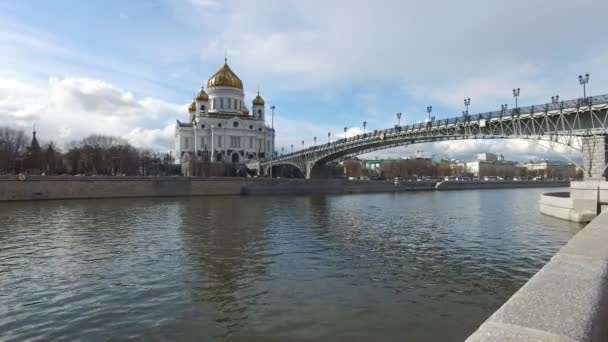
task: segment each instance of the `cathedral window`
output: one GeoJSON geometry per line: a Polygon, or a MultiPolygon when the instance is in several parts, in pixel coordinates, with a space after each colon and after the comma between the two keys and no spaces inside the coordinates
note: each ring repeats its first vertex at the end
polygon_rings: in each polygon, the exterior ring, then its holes
{"type": "Polygon", "coordinates": [[[234,120],[233,125],[235,128],[239,126],[237,125],[239,125],[237,121],[235,121],[234,120]]]}
{"type": "Polygon", "coordinates": [[[230,139],[230,147],[233,148],[239,148],[241,147],[240,140],[241,137],[237,136],[231,136],[230,139]]]}
{"type": "Polygon", "coordinates": [[[184,149],[189,149],[190,142],[188,137],[185,137],[184,140],[184,149]]]}
{"type": "Polygon", "coordinates": [[[220,109],[223,109],[224,107],[224,103],[223,98],[220,98],[220,109]]]}
{"type": "Polygon", "coordinates": [[[229,97],[227,100],[227,108],[230,109],[231,109],[231,100],[229,97]]]}
{"type": "Polygon", "coordinates": [[[222,146],[222,136],[218,136],[217,138],[218,144],[218,148],[221,148],[222,146]]]}
{"type": "Polygon", "coordinates": [[[201,105],[200,110],[200,111],[202,114],[205,110],[205,106],[203,105],[201,105]]]}
{"type": "Polygon", "coordinates": [[[237,109],[238,105],[237,107],[237,101],[238,100],[234,99],[234,109],[237,109]]]}
{"type": "Polygon", "coordinates": [[[253,148],[253,141],[254,139],[251,135],[249,138],[249,148],[253,148]]]}

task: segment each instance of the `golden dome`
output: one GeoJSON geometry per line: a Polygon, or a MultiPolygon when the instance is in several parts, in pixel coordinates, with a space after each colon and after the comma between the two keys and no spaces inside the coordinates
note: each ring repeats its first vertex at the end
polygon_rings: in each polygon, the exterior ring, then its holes
{"type": "Polygon", "coordinates": [[[237,88],[243,90],[243,86],[242,82],[238,76],[231,70],[226,62],[219,71],[218,71],[208,80],[207,85],[208,88],[221,87],[228,87],[237,88]]]}
{"type": "Polygon", "coordinates": [[[196,110],[196,106],[195,102],[192,102],[188,108],[188,111],[191,112],[195,112],[196,110]]]}
{"type": "Polygon", "coordinates": [[[242,113],[244,114],[242,115],[248,116],[250,112],[249,111],[247,107],[243,107],[242,113]]]}
{"type": "Polygon", "coordinates": [[[196,99],[198,101],[207,101],[209,100],[209,96],[208,95],[204,90],[205,89],[201,89],[201,90],[197,96],[196,99]]]}
{"type": "Polygon", "coordinates": [[[264,106],[265,102],[262,97],[258,94],[254,99],[252,103],[254,106],[257,105],[264,106]]]}

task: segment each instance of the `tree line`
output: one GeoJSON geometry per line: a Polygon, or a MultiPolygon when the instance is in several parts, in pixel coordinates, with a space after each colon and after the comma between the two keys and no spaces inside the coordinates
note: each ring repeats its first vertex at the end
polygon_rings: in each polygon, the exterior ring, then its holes
{"type": "Polygon", "coordinates": [[[179,168],[174,166],[174,159],[171,154],[161,153],[156,153],[146,149],[139,149],[131,145],[123,138],[107,135],[94,134],[70,143],[62,150],[52,141],[41,145],[37,144],[37,139],[33,139],[22,130],[6,127],[0,127],[0,174],[17,174],[22,173],[33,174],[56,175],[68,174],[75,175],[166,175],[179,173],[179,168]]]}

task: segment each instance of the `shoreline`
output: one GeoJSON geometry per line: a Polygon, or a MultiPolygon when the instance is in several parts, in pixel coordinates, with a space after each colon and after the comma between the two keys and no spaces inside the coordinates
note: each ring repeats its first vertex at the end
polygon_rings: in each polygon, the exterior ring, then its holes
{"type": "Polygon", "coordinates": [[[570,181],[475,181],[459,182],[455,181],[433,182],[403,182],[395,185],[392,181],[332,179],[260,179],[225,177],[196,178],[192,177],[122,177],[104,176],[31,176],[22,181],[15,176],[0,178],[0,201],[14,201],[74,199],[121,198],[159,197],[213,196],[224,195],[296,195],[319,194],[340,194],[425,191],[445,191],[491,189],[569,187],[570,181]]]}

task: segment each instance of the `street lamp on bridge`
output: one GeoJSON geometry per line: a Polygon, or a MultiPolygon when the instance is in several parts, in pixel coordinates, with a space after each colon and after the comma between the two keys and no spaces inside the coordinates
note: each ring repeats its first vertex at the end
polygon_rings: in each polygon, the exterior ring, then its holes
{"type": "Polygon", "coordinates": [[[313,136],[314,146],[316,146],[317,137],[315,136],[314,138],[313,136]]]}
{"type": "Polygon", "coordinates": [[[331,132],[328,132],[327,137],[328,135],[328,145],[329,147],[330,143],[331,132]]]}
{"type": "Polygon", "coordinates": [[[590,83],[589,82],[589,73],[586,73],[584,76],[580,75],[578,76],[579,82],[579,84],[583,86],[583,99],[586,99],[586,84],[590,83]]]}
{"type": "Polygon", "coordinates": [[[518,98],[520,95],[520,88],[517,88],[512,90],[513,94],[513,96],[515,99],[515,110],[517,113],[518,109],[518,98]]]}
{"type": "Polygon", "coordinates": [[[363,133],[365,134],[367,122],[365,121],[363,121],[363,133]]]}
{"type": "Polygon", "coordinates": [[[428,120],[430,123],[431,119],[432,106],[427,106],[426,110],[427,110],[428,116],[428,120]]]}
{"type": "Polygon", "coordinates": [[[302,142],[302,151],[304,148],[304,140],[302,140],[301,144],[302,142]]]}
{"type": "Polygon", "coordinates": [[[396,115],[398,120],[398,124],[399,128],[401,126],[400,124],[400,120],[402,116],[402,114],[403,113],[400,112],[396,113],[396,115]]]}
{"type": "Polygon", "coordinates": [[[556,104],[559,103],[559,95],[554,95],[556,96],[551,96],[551,98],[552,104],[556,104]]]}
{"type": "Polygon", "coordinates": [[[463,113],[466,113],[465,116],[468,115],[470,103],[471,99],[469,98],[465,98],[464,100],[464,104],[466,108],[465,112],[463,113]]]}
{"type": "Polygon", "coordinates": [[[291,144],[291,153],[293,153],[293,144],[291,144]]]}
{"type": "Polygon", "coordinates": [[[504,114],[507,112],[508,106],[507,104],[501,104],[501,113],[504,114]]]}
{"type": "Polygon", "coordinates": [[[284,147],[281,147],[281,155],[283,155],[284,151],[284,147]]]}
{"type": "Polygon", "coordinates": [[[346,140],[347,137],[347,133],[346,135],[347,131],[347,127],[345,125],[344,130],[344,137],[346,140]]]}

